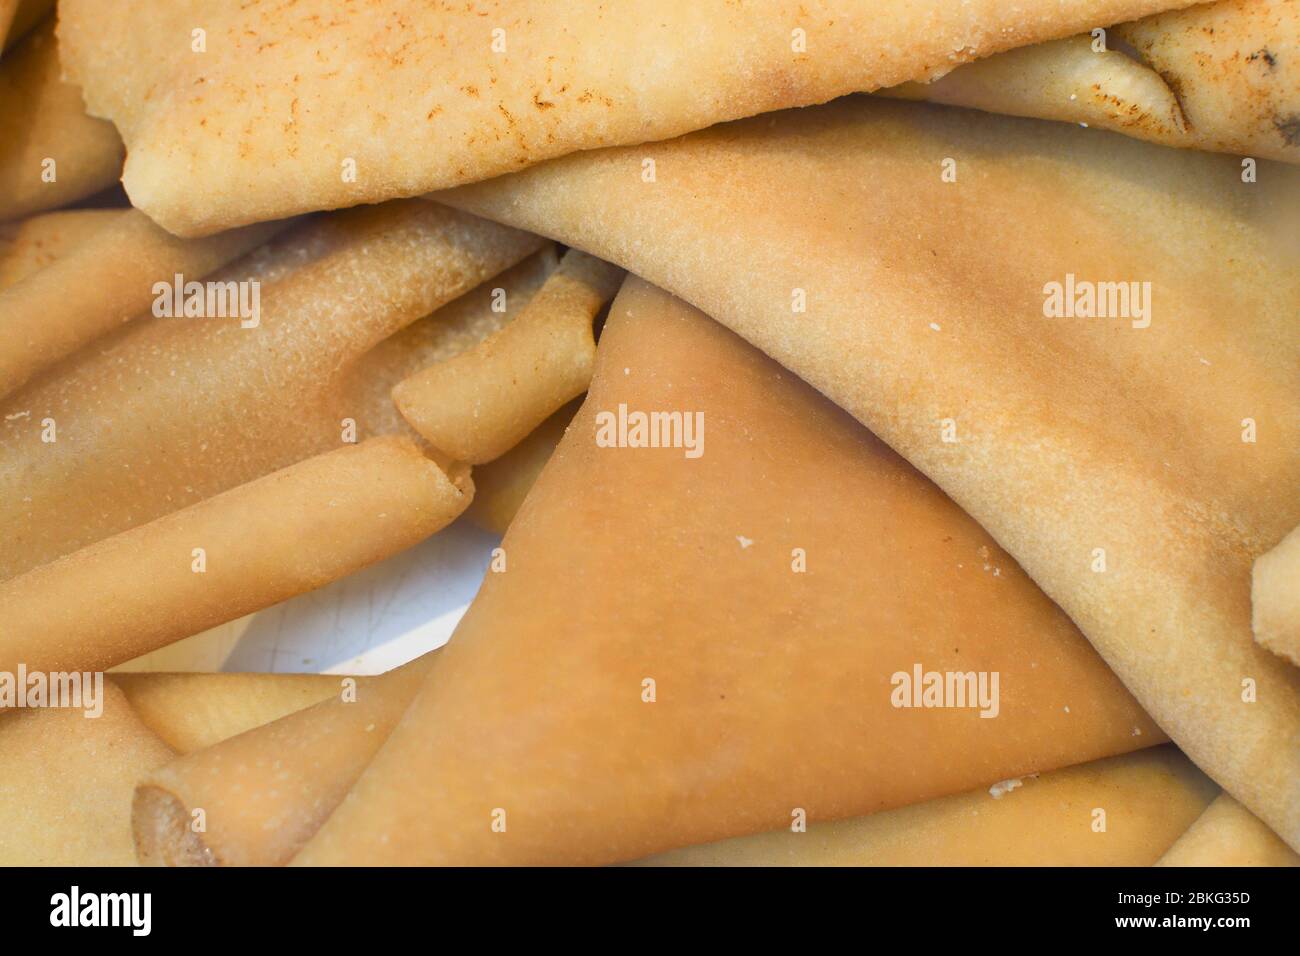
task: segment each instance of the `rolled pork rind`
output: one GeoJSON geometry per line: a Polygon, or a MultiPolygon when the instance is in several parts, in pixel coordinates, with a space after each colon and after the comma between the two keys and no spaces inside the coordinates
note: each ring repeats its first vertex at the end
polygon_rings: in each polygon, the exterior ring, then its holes
{"type": "Polygon", "coordinates": [[[1295,51],[1300,48],[1300,8],[1291,0],[1221,0],[1114,26],[1104,42],[1087,35],[1017,49],[962,66],[932,83],[908,83],[884,92],[888,95],[1105,128],[1164,145],[1232,153],[1300,163],[1300,68],[1295,51]]]}
{"type": "Polygon", "coordinates": [[[178,754],[188,754],[281,718],[343,692],[349,685],[364,686],[375,679],[368,677],[345,677],[325,674],[114,672],[110,678],[124,693],[140,720],[178,754]]]}
{"type": "Polygon", "coordinates": [[[1070,122],[1108,129],[1171,146],[1193,146],[1178,99],[1158,73],[1117,50],[1094,51],[1090,36],[1080,36],[1017,49],[966,65],[930,83],[908,83],[880,92],[886,96],[974,108],[990,112],[1070,122]]]}
{"type": "Polygon", "coordinates": [[[338,694],[311,707],[171,762],[143,778],[133,800],[132,826],[140,863],[147,865],[279,865],[288,861],[328,816],[382,744],[435,661],[435,651],[358,687],[355,696],[338,694]],[[195,829],[195,811],[202,811],[203,830],[195,829]]]}
{"type": "Polygon", "coordinates": [[[403,416],[424,439],[456,460],[479,464],[497,459],[519,443],[565,403],[587,391],[596,354],[592,324],[603,306],[613,298],[624,275],[620,268],[571,249],[519,317],[469,351],[406,378],[393,389],[393,399],[403,416]]]}
{"type": "Polygon", "coordinates": [[[125,150],[113,124],[87,116],[80,89],[62,80],[53,20],[31,34],[0,61],[0,141],[6,145],[0,152],[0,221],[60,207],[97,192],[118,181],[125,150]]]}
{"type": "Polygon", "coordinates": [[[811,825],[801,832],[791,828],[681,849],[638,861],[642,866],[1150,866],[1212,802],[1219,789],[1171,744],[1147,750],[1008,781],[966,793],[854,819],[811,825]]]}
{"type": "Polygon", "coordinates": [[[408,439],[393,436],[375,439],[307,460],[154,521],[109,538],[0,584],[0,670],[99,670],[129,660],[165,644],[321,586],[409,547],[451,522],[469,503],[473,486],[458,487],[408,439]]]}
{"type": "Polygon", "coordinates": [[[1155,864],[1159,866],[1182,867],[1223,866],[1227,867],[1262,866],[1293,867],[1300,866],[1300,857],[1263,823],[1225,792],[1217,798],[1155,864]]]}
{"type": "Polygon", "coordinates": [[[161,229],[138,210],[110,213],[111,221],[38,272],[0,293],[0,399],[73,352],[138,315],[147,314],[157,297],[156,283],[171,287],[177,274],[186,282],[200,279],[259,245],[288,224],[283,222],[261,224],[196,240],[179,239],[161,229]]]}
{"type": "Polygon", "coordinates": [[[73,250],[107,225],[127,212],[115,209],[73,209],[40,214],[6,225],[0,237],[0,291],[5,289],[44,269],[73,250]]]}
{"type": "MultiPolygon", "coordinates": [[[[0,402],[0,579],[25,571],[81,547],[304,459],[339,447],[347,438],[363,439],[404,427],[386,394],[394,383],[412,370],[406,357],[425,365],[445,340],[434,334],[412,337],[409,350],[397,348],[369,358],[374,346],[548,244],[543,240],[423,201],[411,200],[320,217],[275,237],[270,243],[210,278],[214,281],[259,282],[260,318],[252,328],[238,318],[148,318],[136,320],[0,402]],[[363,365],[380,377],[377,389],[355,376],[363,365]]],[[[471,305],[459,318],[454,333],[467,337],[476,315],[471,305]]],[[[527,268],[515,277],[528,286],[527,268]]]]}

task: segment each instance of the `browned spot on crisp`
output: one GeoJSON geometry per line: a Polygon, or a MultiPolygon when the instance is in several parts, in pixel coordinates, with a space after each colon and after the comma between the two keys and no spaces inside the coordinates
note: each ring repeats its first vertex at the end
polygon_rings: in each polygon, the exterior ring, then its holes
{"type": "Polygon", "coordinates": [[[539,110],[543,111],[555,107],[555,102],[541,100],[538,94],[534,93],[532,100],[535,107],[539,110]]]}
{"type": "Polygon", "coordinates": [[[1300,145],[1300,115],[1294,115],[1287,117],[1274,117],[1273,122],[1275,127],[1289,146],[1295,146],[1300,145]]]}
{"type": "Polygon", "coordinates": [[[1246,57],[1248,62],[1254,62],[1261,59],[1267,66],[1270,71],[1276,67],[1277,58],[1271,51],[1266,48],[1262,48],[1246,57]]]}
{"type": "Polygon", "coordinates": [[[461,91],[465,93],[466,95],[477,98],[479,96],[479,92],[476,86],[471,85],[461,86],[461,91]]]}
{"type": "Polygon", "coordinates": [[[426,117],[427,120],[431,120],[434,116],[439,114],[443,112],[443,108],[440,104],[431,109],[428,113],[426,117]]]}

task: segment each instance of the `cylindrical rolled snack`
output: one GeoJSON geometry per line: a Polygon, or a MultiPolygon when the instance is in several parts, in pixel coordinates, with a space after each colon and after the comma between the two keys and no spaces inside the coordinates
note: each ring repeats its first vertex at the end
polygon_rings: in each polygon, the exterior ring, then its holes
{"type": "Polygon", "coordinates": [[[376,678],[320,674],[116,672],[111,675],[111,681],[120,688],[141,720],[179,755],[199,750],[338,695],[349,686],[364,687],[376,678]]]}
{"type": "Polygon", "coordinates": [[[354,410],[359,422],[364,420],[371,431],[416,435],[392,402],[391,393],[396,383],[431,364],[447,360],[471,349],[520,315],[559,263],[554,244],[547,241],[541,250],[376,345],[352,365],[339,384],[340,406],[354,410]]]}
{"type": "Polygon", "coordinates": [[[261,301],[254,318],[144,318],[131,323],[0,402],[0,580],[89,544],[343,443],[387,432],[397,417],[387,398],[363,403],[351,376],[361,359],[381,341],[546,245],[542,239],[423,201],[411,200],[324,216],[281,234],[249,256],[216,274],[211,281],[237,280],[261,301]]]}
{"type": "Polygon", "coordinates": [[[1252,569],[1252,631],[1258,644],[1300,666],[1300,525],[1287,535],[1276,547],[1257,558],[1252,569]]]}
{"type": "Polygon", "coordinates": [[[0,62],[0,141],[6,145],[0,153],[0,220],[15,218],[44,210],[57,208],[92,194],[114,183],[120,175],[125,149],[113,124],[87,115],[79,88],[62,80],[52,17],[0,62]]]}
{"type": "MultiPolygon", "coordinates": [[[[28,708],[0,716],[0,866],[128,866],[136,862],[130,828],[131,793],[141,776],[173,758],[173,752],[140,720],[111,680],[104,680],[94,694],[93,707],[28,708]]],[[[91,703],[82,684],[82,705],[91,703]]]]}
{"type": "Polygon", "coordinates": [[[911,82],[883,91],[879,95],[967,107],[987,111],[1077,123],[1116,131],[1169,145],[1190,146],[1194,144],[1177,97],[1158,73],[1118,50],[1095,50],[1091,36],[1083,35],[1012,50],[964,65],[932,82],[911,82]]]}
{"type": "Polygon", "coordinates": [[[575,400],[554,413],[510,451],[488,463],[474,468],[475,496],[466,514],[470,520],[489,531],[504,534],[542,470],[551,457],[578,409],[580,402],[575,400]]]}
{"type": "Polygon", "coordinates": [[[180,239],[163,230],[137,210],[128,210],[51,265],[0,294],[0,396],[8,394],[73,351],[138,315],[146,314],[158,295],[159,283],[170,292],[174,280],[184,284],[201,278],[266,241],[288,222],[263,223],[200,239],[180,239]]]}
{"type": "Polygon", "coordinates": [[[360,687],[354,696],[336,695],[311,707],[171,762],[145,777],[135,793],[132,820],[139,861],[146,865],[277,865],[285,863],[301,848],[350,788],[401,717],[436,657],[433,651],[360,687]]]}
{"type": "Polygon", "coordinates": [[[674,850],[638,861],[643,866],[1150,866],[1213,800],[1218,788],[1171,744],[1100,760],[871,815],[796,828],[796,821],[784,829],[674,850]]]}
{"type": "Polygon", "coordinates": [[[396,385],[392,398],[407,421],[432,445],[458,460],[478,464],[493,460],[515,446],[563,404],[584,392],[590,382],[596,348],[591,324],[601,309],[616,293],[624,273],[620,268],[576,250],[570,250],[521,316],[468,352],[426,369],[396,385]]]}
{"type": "Polygon", "coordinates": [[[130,659],[169,642],[315,588],[409,547],[451,522],[469,504],[473,485],[460,489],[407,438],[381,437],[318,456],[82,549],[0,585],[0,669],[14,669],[20,663],[37,670],[102,669],[130,659]]]}
{"type": "Polygon", "coordinates": [[[0,249],[0,290],[6,289],[57,261],[117,218],[127,214],[125,210],[107,208],[63,210],[41,214],[6,225],[0,232],[7,240],[0,249]]]}
{"type": "Polygon", "coordinates": [[[1228,794],[1223,792],[1195,821],[1154,865],[1163,867],[1248,866],[1269,866],[1292,867],[1300,866],[1300,857],[1261,821],[1228,794]]]}

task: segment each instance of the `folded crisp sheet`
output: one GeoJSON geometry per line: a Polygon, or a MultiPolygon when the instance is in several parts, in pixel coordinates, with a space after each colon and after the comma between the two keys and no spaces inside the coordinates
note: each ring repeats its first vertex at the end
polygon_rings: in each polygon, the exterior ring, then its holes
{"type": "Polygon", "coordinates": [[[1101,127],[1167,145],[1235,153],[1300,163],[1300,5],[1292,0],[1222,0],[1113,27],[1104,41],[1085,35],[1014,50],[959,68],[932,83],[907,83],[886,92],[890,95],[1101,127]]]}
{"type": "MultiPolygon", "coordinates": [[[[461,340],[477,341],[473,329],[489,331],[510,315],[482,318],[484,294],[455,312],[445,334],[406,327],[547,245],[535,237],[422,201],[405,201],[318,218],[280,234],[267,245],[209,278],[214,282],[235,281],[261,298],[257,318],[154,318],[138,319],[0,402],[0,579],[314,455],[403,426],[387,395],[393,384],[461,340]],[[410,335],[375,355],[375,346],[402,330],[410,335]]],[[[512,283],[535,289],[553,255],[513,276],[512,283]]]]}
{"type": "Polygon", "coordinates": [[[1227,794],[1221,794],[1155,864],[1161,866],[1300,866],[1300,857],[1257,818],[1227,794]]]}
{"type": "Polygon", "coordinates": [[[1219,789],[1171,744],[1081,765],[865,817],[813,825],[800,833],[789,826],[777,831],[676,850],[640,861],[642,865],[679,866],[936,866],[1150,866],[1212,802],[1219,789]]]}
{"type": "Polygon", "coordinates": [[[608,863],[678,846],[781,826],[801,807],[813,821],[867,813],[1159,742],[1164,739],[1068,621],[972,520],[874,437],[788,372],[694,310],[633,278],[610,309],[590,394],[502,542],[503,555],[396,731],[341,806],[297,859],[307,863],[608,863]],[[894,676],[922,672],[999,673],[1000,701],[996,718],[966,707],[896,707],[894,676]],[[704,417],[698,457],[686,447],[599,447],[597,415],[620,410],[704,417]]]}
{"type": "Polygon", "coordinates": [[[340,9],[334,0],[302,0],[288,7],[200,0],[143,6],[124,0],[63,0],[59,25],[65,67],[84,89],[91,114],[113,120],[130,146],[124,182],[134,203],[170,231],[189,236],[302,212],[405,196],[493,176],[579,149],[660,139],[725,120],[935,75],[980,56],[1186,5],[1186,0],[1064,0],[1046,5],[1018,0],[858,0],[771,0],[745,5],[684,0],[613,4],[592,0],[446,4],[423,0],[384,0],[340,9]]]}
{"type": "Polygon", "coordinates": [[[845,408],[932,478],[993,535],[1068,613],[1159,723],[1197,764],[1292,844],[1300,847],[1300,672],[1255,646],[1250,631],[1250,563],[1300,522],[1300,417],[1296,416],[1300,271],[1291,213],[1300,201],[1300,169],[1261,161],[1258,182],[1244,182],[1235,158],[1172,150],[1058,124],[861,97],[814,109],[764,116],[660,144],[572,156],[507,178],[438,195],[446,201],[510,224],[544,232],[660,283],[731,327],[845,408]],[[642,179],[652,159],[657,181],[642,179]]]}
{"type": "Polygon", "coordinates": [[[123,144],[112,124],[86,115],[80,89],[62,80],[59,55],[52,20],[28,36],[0,62],[0,152],[0,221],[62,206],[105,189],[117,180],[122,168],[123,144]]]}

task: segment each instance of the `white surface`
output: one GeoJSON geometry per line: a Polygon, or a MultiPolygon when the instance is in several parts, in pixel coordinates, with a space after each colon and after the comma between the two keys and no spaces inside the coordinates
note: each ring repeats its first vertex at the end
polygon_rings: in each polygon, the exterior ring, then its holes
{"type": "Polygon", "coordinates": [[[316,672],[358,674],[378,674],[445,643],[477,591],[498,537],[460,520],[416,547],[325,587],[187,639],[122,666],[120,670],[316,672]]]}

